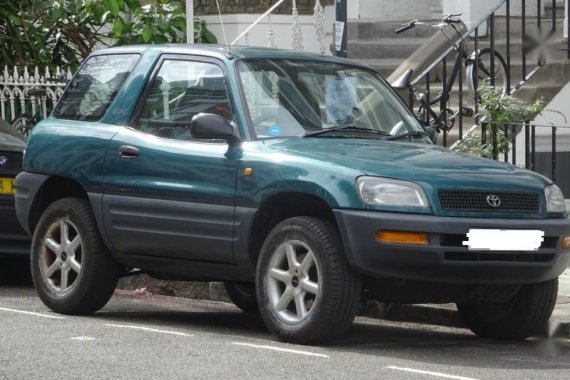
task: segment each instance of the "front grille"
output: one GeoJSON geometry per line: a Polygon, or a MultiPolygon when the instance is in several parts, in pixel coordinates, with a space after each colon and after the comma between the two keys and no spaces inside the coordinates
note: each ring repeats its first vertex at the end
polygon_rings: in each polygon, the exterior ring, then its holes
{"type": "Polygon", "coordinates": [[[0,157],[2,157],[2,165],[0,165],[0,174],[7,171],[12,172],[21,170],[22,164],[22,157],[23,157],[22,153],[12,152],[6,152],[0,150],[0,157]]]}
{"type": "Polygon", "coordinates": [[[539,213],[539,199],[538,194],[534,193],[506,192],[480,191],[440,190],[439,195],[440,204],[443,210],[497,211],[502,212],[514,212],[539,213]],[[499,204],[497,206],[497,196],[499,200],[499,204]]]}

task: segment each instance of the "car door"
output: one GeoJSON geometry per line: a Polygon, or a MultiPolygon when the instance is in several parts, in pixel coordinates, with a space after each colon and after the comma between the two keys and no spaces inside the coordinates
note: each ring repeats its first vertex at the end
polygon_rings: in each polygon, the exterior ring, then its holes
{"type": "Polygon", "coordinates": [[[139,104],[137,114],[131,126],[123,129],[110,141],[105,166],[105,179],[102,209],[106,234],[114,248],[122,254],[231,263],[234,234],[234,220],[236,177],[240,149],[223,141],[197,140],[192,137],[189,127],[192,116],[201,112],[216,113],[231,121],[233,114],[223,68],[217,61],[168,56],[161,60],[139,104]]]}

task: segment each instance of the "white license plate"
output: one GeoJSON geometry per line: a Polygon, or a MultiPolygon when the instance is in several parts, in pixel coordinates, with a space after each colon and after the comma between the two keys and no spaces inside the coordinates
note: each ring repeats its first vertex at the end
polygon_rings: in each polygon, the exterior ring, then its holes
{"type": "Polygon", "coordinates": [[[544,239],[544,231],[536,230],[513,230],[491,229],[470,229],[467,235],[467,240],[463,241],[463,245],[468,247],[468,250],[514,251],[537,251],[544,239]]]}

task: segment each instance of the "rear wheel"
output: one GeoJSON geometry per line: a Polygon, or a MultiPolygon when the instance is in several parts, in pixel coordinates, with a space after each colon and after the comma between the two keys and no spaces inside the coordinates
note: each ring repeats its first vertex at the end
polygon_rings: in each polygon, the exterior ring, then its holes
{"type": "Polygon", "coordinates": [[[33,236],[31,254],[31,265],[32,277],[39,296],[46,306],[57,312],[67,314],[87,314],[97,311],[107,303],[114,291],[119,277],[120,267],[113,259],[102,241],[91,207],[87,200],[75,198],[65,198],[52,203],[42,215],[33,236]]]}
{"type": "Polygon", "coordinates": [[[226,292],[233,303],[239,308],[245,312],[250,313],[259,313],[256,294],[255,289],[255,283],[251,282],[229,281],[224,281],[224,285],[226,292]]]}
{"type": "Polygon", "coordinates": [[[504,302],[477,301],[457,304],[458,311],[469,328],[477,335],[484,338],[506,340],[522,340],[544,331],[556,303],[558,288],[558,278],[543,283],[523,285],[513,297],[504,302]]]}
{"type": "Polygon", "coordinates": [[[360,299],[361,284],[359,275],[353,272],[345,259],[342,245],[335,228],[327,221],[312,217],[294,217],[286,220],[276,226],[268,236],[262,248],[257,268],[257,292],[259,308],[264,321],[270,330],[282,340],[304,344],[324,342],[341,335],[349,328],[355,316],[360,299]]]}

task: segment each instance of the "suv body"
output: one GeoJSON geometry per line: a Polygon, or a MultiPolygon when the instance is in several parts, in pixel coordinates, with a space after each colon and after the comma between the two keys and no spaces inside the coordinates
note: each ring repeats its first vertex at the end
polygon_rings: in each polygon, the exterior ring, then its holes
{"type": "Polygon", "coordinates": [[[24,159],[24,172],[16,178],[16,205],[20,223],[34,236],[32,246],[32,272],[39,295],[50,308],[61,313],[93,313],[108,301],[119,277],[133,267],[162,279],[224,280],[231,299],[245,311],[260,311],[269,329],[282,339],[307,343],[320,342],[339,335],[351,325],[362,295],[392,302],[456,302],[469,327],[479,335],[506,339],[527,338],[548,320],[556,300],[557,277],[567,267],[570,228],[561,191],[545,177],[515,166],[459,154],[434,145],[403,103],[376,73],[357,62],[331,57],[256,47],[170,46],[111,48],[91,54],[71,82],[51,117],[39,124],[31,134],[24,159]]]}

